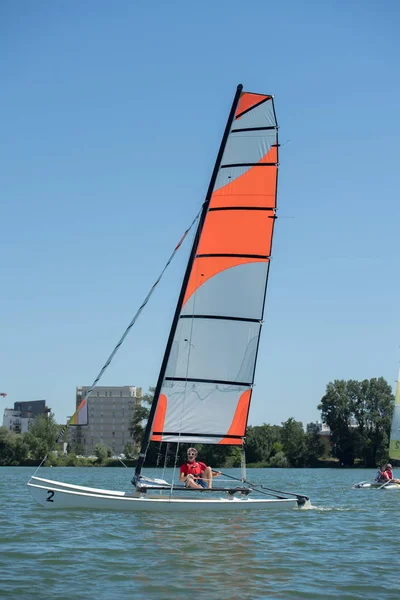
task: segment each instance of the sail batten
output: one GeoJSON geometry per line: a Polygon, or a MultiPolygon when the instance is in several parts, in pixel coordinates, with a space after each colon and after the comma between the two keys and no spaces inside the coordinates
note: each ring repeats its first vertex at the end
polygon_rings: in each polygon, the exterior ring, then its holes
{"type": "Polygon", "coordinates": [[[276,163],[272,162],[258,163],[260,162],[242,162],[240,163],[232,163],[221,165],[221,169],[235,167],[276,167],[277,165],[276,163]]]}
{"type": "MultiPolygon", "coordinates": [[[[241,439],[242,436],[236,435],[224,434],[196,433],[188,432],[182,435],[188,436],[195,438],[204,437],[215,438],[215,439],[223,437],[235,439],[241,439]]],[[[181,434],[178,432],[157,431],[153,431],[153,435],[173,436],[176,437],[181,434]]]]}
{"type": "Polygon", "coordinates": [[[245,254],[241,253],[241,254],[228,253],[230,254],[218,253],[211,253],[209,254],[199,254],[195,257],[198,258],[221,257],[244,258],[266,260],[270,259],[270,255],[245,254]]]}
{"type": "Polygon", "coordinates": [[[244,128],[240,128],[232,129],[232,133],[246,132],[253,131],[260,131],[277,130],[277,127],[275,126],[268,126],[264,127],[256,127],[244,128]]]}
{"type": "Polygon", "coordinates": [[[173,377],[165,377],[165,381],[184,381],[190,383],[190,382],[205,383],[220,384],[227,385],[231,385],[250,386],[253,384],[248,381],[244,382],[225,380],[207,379],[193,378],[185,377],[187,378],[173,377]]]}
{"type": "Polygon", "coordinates": [[[184,314],[179,317],[182,319],[214,319],[234,321],[251,322],[260,322],[260,320],[255,318],[236,317],[219,315],[205,315],[201,314],[195,315],[184,314]]]}

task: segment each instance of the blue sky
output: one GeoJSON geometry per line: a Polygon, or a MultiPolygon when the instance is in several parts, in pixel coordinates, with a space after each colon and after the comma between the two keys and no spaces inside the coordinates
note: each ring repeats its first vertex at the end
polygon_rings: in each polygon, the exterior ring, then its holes
{"type": "MultiPolygon", "coordinates": [[[[282,1],[145,2],[90,0],[84,3],[3,1],[0,7],[1,134],[0,139],[1,225],[0,248],[0,391],[8,394],[0,409],[22,400],[46,399],[60,423],[73,412],[76,386],[92,383],[175,246],[203,202],[236,86],[241,82],[247,91],[274,94],[281,139],[278,208],[265,317],[249,424],[278,424],[290,417],[306,422],[320,418],[317,406],[328,382],[338,378],[360,379],[383,376],[394,386],[400,355],[400,296],[398,226],[400,214],[398,185],[399,95],[399,3],[395,1],[282,1]]],[[[191,242],[187,240],[138,322],[101,381],[102,385],[138,385],[146,389],[156,381],[191,242]]]]}

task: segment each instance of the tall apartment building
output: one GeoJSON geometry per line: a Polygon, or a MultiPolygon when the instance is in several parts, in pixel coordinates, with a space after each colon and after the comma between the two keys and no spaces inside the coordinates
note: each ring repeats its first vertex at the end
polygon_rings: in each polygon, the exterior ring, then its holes
{"type": "Polygon", "coordinates": [[[3,426],[7,427],[7,429],[16,433],[24,433],[28,431],[30,424],[36,416],[43,414],[48,416],[52,410],[46,406],[46,400],[37,400],[35,401],[28,401],[14,402],[14,409],[6,408],[4,409],[3,420],[3,426]]]}
{"type": "MultiPolygon", "coordinates": [[[[96,444],[102,444],[112,451],[113,456],[124,453],[125,444],[132,441],[129,431],[130,424],[135,408],[141,406],[142,389],[135,386],[102,386],[94,389],[88,399],[88,425],[75,426],[70,428],[72,441],[80,447],[83,454],[87,456],[93,455],[96,444]]],[[[90,386],[76,387],[76,406],[78,407],[90,386]]]]}

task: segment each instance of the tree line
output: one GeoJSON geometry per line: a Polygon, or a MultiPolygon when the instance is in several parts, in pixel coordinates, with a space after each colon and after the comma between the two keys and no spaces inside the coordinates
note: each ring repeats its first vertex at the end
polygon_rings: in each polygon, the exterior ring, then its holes
{"type": "MultiPolygon", "coordinates": [[[[330,429],[331,433],[329,437],[322,438],[318,427],[311,427],[305,433],[302,423],[291,417],[280,426],[265,424],[258,426],[249,426],[246,431],[245,448],[246,460],[249,465],[264,467],[314,467],[329,459],[335,459],[341,466],[358,466],[373,467],[387,461],[392,417],[394,408],[394,397],[391,387],[384,377],[362,380],[335,380],[329,383],[318,407],[321,412],[321,419],[330,429]]],[[[241,452],[237,447],[227,446],[195,445],[203,461],[218,466],[241,466],[241,452]]],[[[141,412],[132,416],[131,431],[140,446],[143,434],[143,422],[147,419],[155,388],[149,388],[149,392],[143,397],[141,412]]],[[[154,443],[150,443],[148,454],[148,464],[161,459],[154,443]]],[[[187,445],[179,449],[178,457],[181,462],[185,460],[187,445]]],[[[167,462],[171,460],[171,451],[167,451],[167,462]]]]}
{"type": "MultiPolygon", "coordinates": [[[[79,448],[69,443],[67,445],[67,455],[61,449],[61,444],[55,443],[63,426],[56,423],[54,413],[48,415],[38,415],[32,421],[27,432],[20,434],[9,430],[5,427],[0,427],[0,466],[37,465],[47,456],[44,466],[100,466],[111,462],[111,450],[99,443],[95,446],[93,458],[84,457],[79,455],[79,448]]],[[[69,438],[68,432],[64,436],[64,442],[69,438]]]]}
{"type": "MultiPolygon", "coordinates": [[[[330,438],[324,442],[317,427],[304,431],[302,423],[291,417],[279,426],[266,424],[248,427],[246,431],[245,448],[246,461],[249,466],[268,467],[314,467],[332,458],[344,466],[355,465],[373,467],[387,460],[391,422],[394,406],[394,397],[390,386],[383,377],[363,381],[347,380],[336,380],[329,383],[318,407],[322,420],[331,430],[330,438]]],[[[16,434],[0,426],[0,465],[37,464],[48,454],[47,464],[66,465],[108,464],[111,460],[111,451],[101,444],[96,445],[94,461],[82,458],[72,444],[68,444],[66,456],[59,452],[51,452],[61,427],[51,413],[49,417],[42,415],[35,418],[27,433],[16,434]]],[[[131,441],[125,447],[125,454],[131,466],[135,463],[141,444],[145,425],[153,397],[154,388],[149,388],[149,392],[142,397],[142,406],[134,411],[130,424],[131,441]]],[[[217,446],[196,444],[201,460],[216,467],[239,467],[242,460],[241,448],[234,446],[217,446]]],[[[162,444],[151,442],[148,448],[146,466],[164,465],[171,466],[184,462],[188,445],[162,444]]]]}

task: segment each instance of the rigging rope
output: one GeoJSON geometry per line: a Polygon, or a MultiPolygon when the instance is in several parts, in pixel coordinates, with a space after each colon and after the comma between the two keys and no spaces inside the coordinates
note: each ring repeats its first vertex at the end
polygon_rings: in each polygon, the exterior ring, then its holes
{"type": "Polygon", "coordinates": [[[139,308],[132,319],[121,338],[117,344],[90,388],[86,392],[85,396],[81,403],[87,400],[89,396],[92,392],[119,349],[144,308],[148,302],[158,284],[162,278],[166,270],[172,261],[176,253],[196,221],[200,213],[198,213],[187,230],[184,233],[157,279],[153,285],[139,308]]]}
{"type": "MultiPolygon", "coordinates": [[[[60,431],[58,436],[50,451],[54,448],[55,444],[59,442],[63,437],[68,427],[74,418],[88,398],[99,381],[119,349],[144,308],[147,304],[155,289],[161,280],[164,274],[187,235],[200,216],[200,212],[195,217],[189,227],[186,229],[161,272],[159,276],[153,285],[129,324],[124,333],[91,386],[87,391],[78,408],[74,413],[74,414],[60,431]]],[[[46,455],[35,471],[33,477],[47,458],[47,453],[46,455]]]]}

